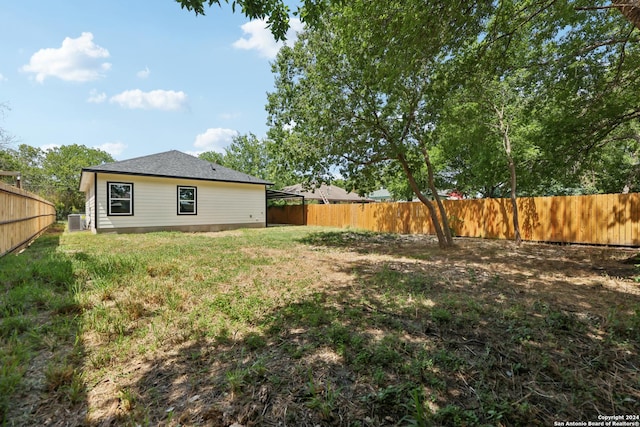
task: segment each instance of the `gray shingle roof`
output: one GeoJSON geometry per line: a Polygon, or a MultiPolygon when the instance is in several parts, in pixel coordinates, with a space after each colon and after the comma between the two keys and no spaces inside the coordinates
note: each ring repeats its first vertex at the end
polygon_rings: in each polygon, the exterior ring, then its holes
{"type": "Polygon", "coordinates": [[[295,185],[284,187],[283,190],[285,192],[297,194],[304,196],[307,200],[322,200],[322,194],[323,192],[328,201],[336,203],[343,202],[369,202],[368,198],[361,197],[357,194],[352,192],[348,192],[344,189],[336,186],[323,184],[317,189],[305,189],[302,184],[295,184],[295,185]]]}
{"type": "Polygon", "coordinates": [[[99,172],[162,177],[183,178],[203,180],[219,181],[271,185],[271,182],[194,157],[176,150],[110,163],[84,168],[82,172],[99,172]]]}

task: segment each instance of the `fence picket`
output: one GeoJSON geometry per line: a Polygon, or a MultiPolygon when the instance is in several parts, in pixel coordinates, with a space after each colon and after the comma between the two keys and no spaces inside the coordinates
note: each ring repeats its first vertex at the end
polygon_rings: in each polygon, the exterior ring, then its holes
{"type": "MultiPolygon", "coordinates": [[[[519,198],[518,203],[521,232],[523,240],[571,243],[640,246],[640,193],[624,194],[519,198]]],[[[268,207],[268,223],[359,228],[374,231],[407,234],[436,234],[428,210],[419,202],[399,203],[395,202],[347,205],[295,205],[268,207]]],[[[474,200],[448,200],[444,202],[451,228],[456,236],[504,239],[512,239],[514,235],[511,203],[509,199],[478,199],[474,200]]]]}
{"type": "Polygon", "coordinates": [[[0,257],[27,244],[39,235],[54,222],[56,217],[54,205],[36,195],[0,182],[0,257]]]}

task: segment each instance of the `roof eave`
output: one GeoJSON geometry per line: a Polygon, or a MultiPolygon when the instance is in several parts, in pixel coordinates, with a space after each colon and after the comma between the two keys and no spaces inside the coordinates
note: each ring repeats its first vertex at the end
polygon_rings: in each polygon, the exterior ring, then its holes
{"type": "Polygon", "coordinates": [[[89,170],[82,169],[80,182],[79,185],[79,189],[81,192],[85,192],[89,191],[90,181],[91,183],[90,179],[91,175],[89,170]]]}
{"type": "Polygon", "coordinates": [[[262,185],[269,186],[274,185],[274,183],[267,181],[254,182],[250,181],[236,180],[228,180],[211,178],[193,177],[177,176],[157,174],[142,173],[119,171],[112,171],[100,169],[85,168],[81,170],[84,172],[92,172],[108,174],[113,174],[135,176],[142,176],[163,178],[178,179],[184,179],[204,181],[217,182],[238,183],[247,184],[262,185]]]}

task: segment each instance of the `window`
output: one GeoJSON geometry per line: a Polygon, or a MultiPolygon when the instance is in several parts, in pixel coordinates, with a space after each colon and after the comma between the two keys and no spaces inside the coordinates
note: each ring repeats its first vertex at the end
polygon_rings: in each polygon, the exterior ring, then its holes
{"type": "Polygon", "coordinates": [[[108,215],[133,215],[133,183],[130,183],[107,182],[108,190],[108,215]]]}
{"type": "Polygon", "coordinates": [[[197,215],[197,187],[178,186],[178,215],[197,215]]]}

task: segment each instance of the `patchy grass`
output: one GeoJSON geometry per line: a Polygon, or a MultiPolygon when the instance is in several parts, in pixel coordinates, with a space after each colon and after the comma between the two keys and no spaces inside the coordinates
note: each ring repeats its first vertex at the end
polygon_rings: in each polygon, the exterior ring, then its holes
{"type": "Polygon", "coordinates": [[[41,238],[24,255],[0,258],[0,283],[3,287],[0,408],[3,421],[10,425],[30,425],[65,419],[72,424],[164,425],[415,425],[553,425],[553,421],[597,420],[598,414],[640,414],[639,340],[640,336],[640,296],[636,264],[628,262],[636,252],[612,248],[525,244],[518,248],[509,242],[458,239],[456,249],[441,251],[432,238],[313,228],[293,227],[197,234],[96,235],[55,231],[41,238]]]}
{"type": "Polygon", "coordinates": [[[7,255],[0,259],[0,372],[0,421],[10,424],[25,425],[38,420],[43,421],[54,413],[27,414],[21,413],[8,416],[10,409],[16,407],[16,402],[27,394],[37,395],[43,408],[58,407],[85,401],[85,387],[79,370],[83,359],[83,350],[79,336],[78,314],[84,310],[77,302],[76,279],[71,261],[64,255],[56,251],[64,224],[55,224],[22,255],[7,255]]]}

